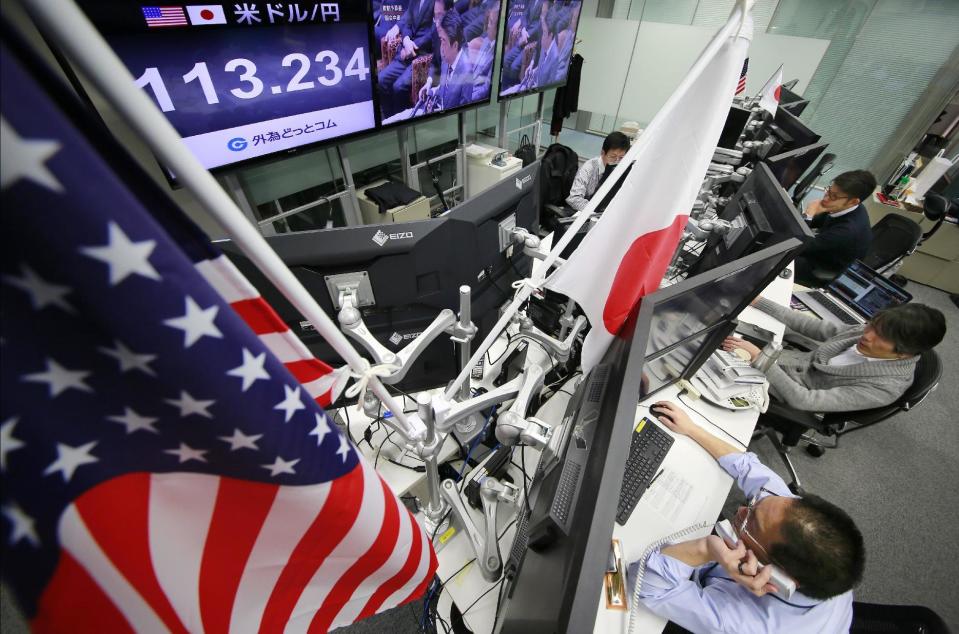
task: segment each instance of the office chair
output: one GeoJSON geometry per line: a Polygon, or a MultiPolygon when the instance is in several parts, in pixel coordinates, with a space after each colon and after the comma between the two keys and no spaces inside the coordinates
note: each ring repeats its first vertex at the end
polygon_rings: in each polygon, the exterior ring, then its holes
{"type": "Polygon", "coordinates": [[[872,243],[867,254],[862,260],[865,264],[883,274],[895,272],[902,260],[910,255],[926,240],[936,233],[949,213],[955,213],[952,209],[956,204],[939,194],[930,193],[924,199],[923,212],[924,216],[935,223],[929,231],[923,233],[919,224],[912,219],[896,214],[888,214],[872,227],[872,243]]]}
{"type": "Polygon", "coordinates": [[[780,402],[771,401],[767,412],[760,416],[759,425],[753,435],[754,439],[764,435],[770,440],[782,459],[792,479],[788,486],[797,495],[802,495],[802,486],[797,473],[789,457],[789,450],[801,441],[808,443],[806,449],[811,456],[819,457],[828,449],[838,448],[841,436],[872,426],[904,411],[910,411],[924,400],[926,396],[936,388],[942,376],[942,363],[934,349],[921,354],[915,369],[913,383],[900,398],[888,405],[864,410],[818,414],[794,409],[780,402]],[[834,442],[827,445],[806,435],[810,430],[826,437],[834,437],[834,442]]]}
{"type": "Polygon", "coordinates": [[[936,612],[926,607],[918,606],[885,605],[853,601],[853,616],[849,634],[949,634],[950,630],[941,617],[936,612]]]}

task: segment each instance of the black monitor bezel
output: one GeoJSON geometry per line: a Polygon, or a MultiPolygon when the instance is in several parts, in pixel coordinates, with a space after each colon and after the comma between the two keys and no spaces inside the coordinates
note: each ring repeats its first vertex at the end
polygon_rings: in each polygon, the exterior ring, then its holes
{"type": "Polygon", "coordinates": [[[830,143],[821,141],[816,143],[796,148],[792,150],[763,158],[761,162],[768,164],[782,160],[793,159],[811,152],[817,152],[805,170],[799,174],[795,181],[788,186],[784,185],[777,179],[783,189],[787,191],[800,181],[805,174],[819,159],[823,154],[830,143]]]}

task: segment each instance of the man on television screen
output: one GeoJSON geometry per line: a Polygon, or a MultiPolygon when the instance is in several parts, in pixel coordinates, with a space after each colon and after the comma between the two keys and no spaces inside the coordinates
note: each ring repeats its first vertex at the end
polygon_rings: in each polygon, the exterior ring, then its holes
{"type": "Polygon", "coordinates": [[[457,11],[448,11],[444,16],[438,27],[442,64],[438,86],[430,88],[424,87],[421,91],[420,99],[427,97],[427,91],[433,99],[435,109],[449,110],[472,102],[474,73],[472,65],[465,47],[465,38],[463,30],[463,21],[457,11]]]}
{"type": "Polygon", "coordinates": [[[385,118],[409,106],[412,83],[413,61],[417,56],[432,52],[434,29],[434,6],[440,6],[445,12],[445,4],[443,0],[410,0],[401,20],[387,31],[385,39],[390,40],[398,37],[402,38],[400,46],[391,60],[378,74],[381,107],[385,118]]]}

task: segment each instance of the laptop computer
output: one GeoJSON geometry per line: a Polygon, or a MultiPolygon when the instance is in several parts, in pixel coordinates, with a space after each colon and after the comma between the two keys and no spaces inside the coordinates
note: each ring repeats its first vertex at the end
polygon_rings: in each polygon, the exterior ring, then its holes
{"type": "Polygon", "coordinates": [[[859,261],[856,261],[838,277],[823,289],[798,292],[793,297],[822,319],[841,325],[860,325],[866,323],[876,314],[885,309],[908,302],[913,298],[911,294],[859,261]]]}

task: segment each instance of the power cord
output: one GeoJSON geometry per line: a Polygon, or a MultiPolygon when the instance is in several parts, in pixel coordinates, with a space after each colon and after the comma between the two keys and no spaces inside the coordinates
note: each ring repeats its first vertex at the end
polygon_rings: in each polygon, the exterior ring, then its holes
{"type": "Polygon", "coordinates": [[[731,439],[736,443],[744,448],[744,450],[748,451],[748,446],[730,433],[718,425],[712,422],[709,418],[693,407],[683,398],[683,394],[681,391],[678,395],[678,400],[684,405],[714,427],[731,439]]]}

